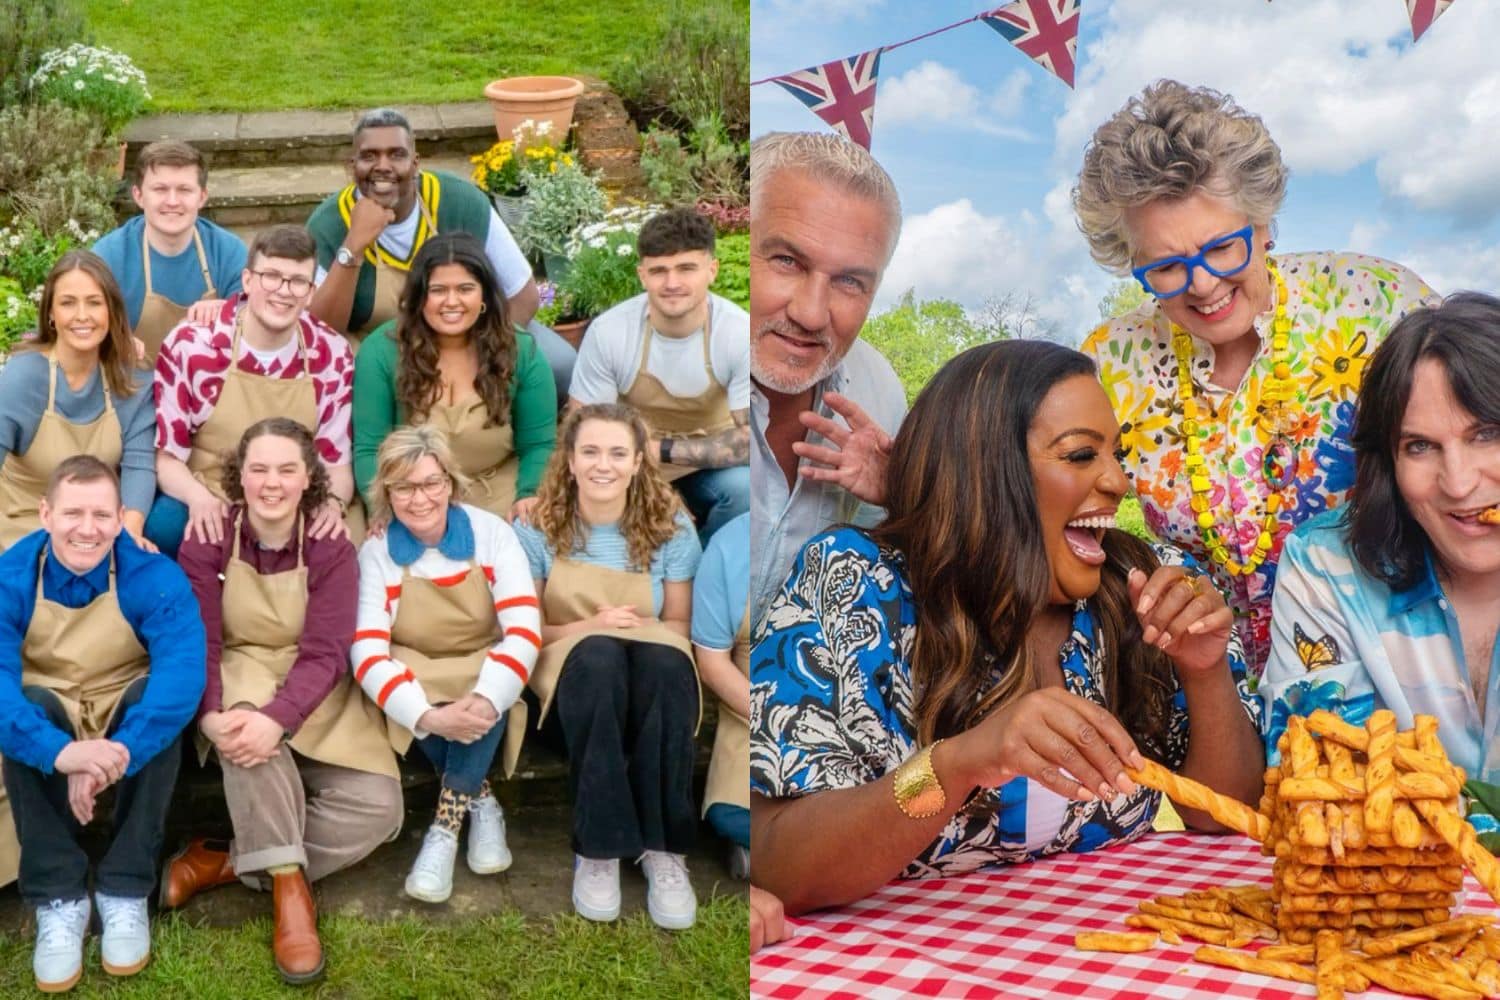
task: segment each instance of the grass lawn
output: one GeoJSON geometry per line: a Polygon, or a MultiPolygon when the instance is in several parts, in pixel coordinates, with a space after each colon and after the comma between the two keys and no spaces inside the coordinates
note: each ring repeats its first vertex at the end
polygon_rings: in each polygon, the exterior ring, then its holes
{"type": "Polygon", "coordinates": [[[481,100],[484,83],[504,76],[577,73],[608,78],[610,67],[663,14],[658,0],[612,0],[598,5],[566,0],[508,0],[498,3],[414,3],[394,5],[296,0],[230,0],[222,3],[182,0],[82,0],[95,42],[127,53],[147,75],[153,99],[150,111],[213,111],[361,107],[383,104],[481,100]]]}
{"type": "MultiPolygon", "coordinates": [[[[405,919],[388,923],[335,915],[320,920],[328,970],[325,981],[311,988],[284,987],[271,962],[269,918],[234,929],[197,928],[173,914],[153,925],[153,958],[144,971],[128,979],[114,979],[100,969],[97,936],[87,940],[84,979],[69,996],[119,998],[256,1000],[275,997],[467,1000],[471,998],[513,997],[565,1000],[581,997],[650,998],[744,997],[748,981],[748,907],[741,897],[720,897],[700,904],[696,927],[680,934],[657,930],[644,913],[633,914],[616,925],[593,924],[570,914],[544,923],[509,914],[464,921],[405,919]]],[[[32,938],[0,938],[0,997],[36,996],[31,968],[32,938]]]]}

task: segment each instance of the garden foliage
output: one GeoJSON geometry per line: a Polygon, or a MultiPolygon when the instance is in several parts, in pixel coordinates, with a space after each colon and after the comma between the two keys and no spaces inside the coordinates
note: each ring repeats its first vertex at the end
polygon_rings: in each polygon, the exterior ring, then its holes
{"type": "Polygon", "coordinates": [[[633,54],[623,59],[610,78],[621,97],[641,111],[645,120],[665,118],[669,124],[686,129],[714,114],[720,115],[730,135],[741,141],[749,138],[749,19],[748,0],[668,0],[664,16],[654,25],[654,31],[631,46],[633,54]]]}

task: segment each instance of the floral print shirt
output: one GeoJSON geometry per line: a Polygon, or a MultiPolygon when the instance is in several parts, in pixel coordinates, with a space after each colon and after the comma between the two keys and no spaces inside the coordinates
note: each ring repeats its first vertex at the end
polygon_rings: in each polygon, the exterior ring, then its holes
{"type": "MultiPolygon", "coordinates": [[[[816,534],[800,551],[791,574],[759,625],[751,659],[751,790],[781,799],[878,781],[916,750],[915,702],[910,659],[915,633],[915,609],[902,555],[879,545],[860,529],[845,526],[816,534]]],[[[1093,850],[1133,839],[1149,831],[1159,798],[1150,788],[1107,802],[1068,801],[1022,776],[979,795],[951,818],[941,833],[901,874],[908,878],[956,875],[990,864],[1021,862],[1050,854],[1093,850]]],[[[1073,613],[1071,633],[1058,652],[1068,691],[1102,705],[1104,652],[1096,641],[1094,609],[1080,601],[1073,613]]],[[[1189,724],[1183,691],[1174,689],[1165,747],[1166,764],[1176,770],[1186,758],[1189,724]]],[[[1259,702],[1248,690],[1238,639],[1231,639],[1228,658],[1248,717],[1259,727],[1259,702]]],[[[1187,561],[1179,551],[1159,545],[1158,557],[1168,565],[1187,561]]]]}
{"type": "Polygon", "coordinates": [[[1225,389],[1208,382],[1214,366],[1214,347],[1195,339],[1192,369],[1201,421],[1210,432],[1199,443],[1211,484],[1210,507],[1234,561],[1242,563],[1253,554],[1265,514],[1264,452],[1280,425],[1296,452],[1290,483],[1282,493],[1282,507],[1266,561],[1249,576],[1232,576],[1210,561],[1192,510],[1189,477],[1185,472],[1178,367],[1172,347],[1171,324],[1154,301],[1096,328],[1080,348],[1098,363],[1100,377],[1121,425],[1126,471],[1131,477],[1150,531],[1190,552],[1208,567],[1238,617],[1252,676],[1258,678],[1269,655],[1271,604],[1277,562],[1285,538],[1299,522],[1343,503],[1355,475],[1350,437],[1356,394],[1370,356],[1398,319],[1417,307],[1437,304],[1438,298],[1418,276],[1398,264],[1349,252],[1284,254],[1275,258],[1288,290],[1287,314],[1292,323],[1287,356],[1296,393],[1278,421],[1275,403],[1262,404],[1261,392],[1273,366],[1269,329],[1274,313],[1269,309],[1254,320],[1262,345],[1236,390],[1225,389]]]}

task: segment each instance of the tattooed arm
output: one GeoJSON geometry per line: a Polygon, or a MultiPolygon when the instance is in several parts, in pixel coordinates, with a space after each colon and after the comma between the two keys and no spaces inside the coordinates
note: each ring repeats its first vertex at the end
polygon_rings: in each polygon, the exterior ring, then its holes
{"type": "Polygon", "coordinates": [[[749,428],[749,409],[732,411],[735,426],[721,432],[705,436],[689,437],[672,437],[671,458],[674,465],[703,469],[728,467],[748,464],[750,439],[749,428]]]}

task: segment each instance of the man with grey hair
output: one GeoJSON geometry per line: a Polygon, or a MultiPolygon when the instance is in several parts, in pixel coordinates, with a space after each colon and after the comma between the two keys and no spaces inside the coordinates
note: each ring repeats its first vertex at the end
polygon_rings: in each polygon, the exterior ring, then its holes
{"type": "Polygon", "coordinates": [[[308,311],[354,340],[397,316],[400,294],[412,262],[425,241],[440,231],[465,230],[483,241],[514,327],[532,334],[552,367],[560,398],[567,388],[576,351],[548,327],[531,323],[541,300],[529,263],[482,190],[463,178],[441,171],[421,170],[409,121],[395,109],[383,108],[365,113],[356,124],[348,163],[354,182],[323,201],[306,223],[317,244],[317,290],[308,311]]]}
{"type": "Polygon", "coordinates": [[[751,596],[753,619],[759,625],[806,539],[831,523],[874,524],[882,515],[884,458],[906,410],[903,388],[886,359],[858,337],[900,233],[900,201],[889,175],[864,149],[830,133],[771,133],[756,139],[751,148],[751,320],[752,534],[751,596]]]}

